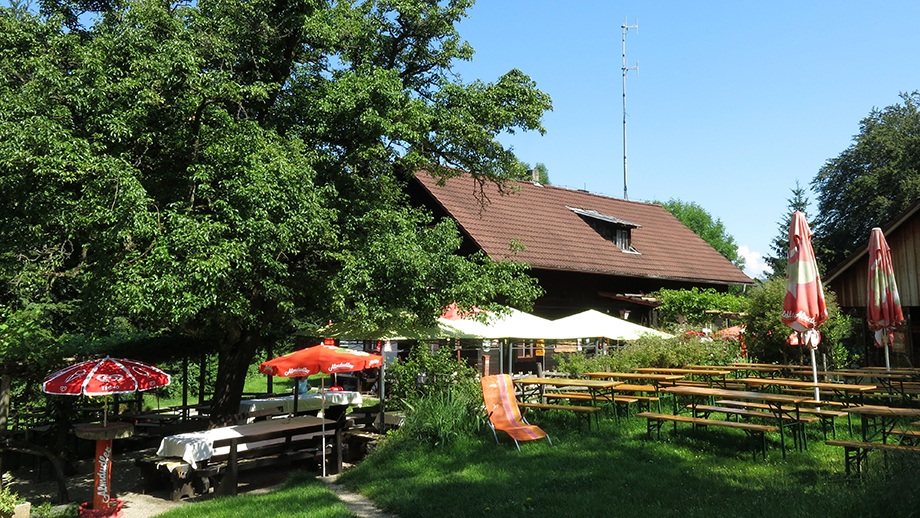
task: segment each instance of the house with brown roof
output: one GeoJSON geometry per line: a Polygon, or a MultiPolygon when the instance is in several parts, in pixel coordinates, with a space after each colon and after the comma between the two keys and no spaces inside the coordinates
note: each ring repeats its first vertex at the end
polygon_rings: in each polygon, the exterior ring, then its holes
{"type": "Polygon", "coordinates": [[[530,181],[516,182],[510,194],[503,194],[489,182],[481,186],[469,174],[448,179],[442,184],[422,170],[409,190],[414,202],[429,207],[438,217],[449,217],[456,221],[465,239],[464,254],[482,250],[495,260],[509,256],[531,265],[531,273],[546,293],[535,302],[534,313],[547,318],[558,318],[593,308],[619,317],[628,311],[630,320],[655,325],[650,311],[656,304],[644,296],[657,289],[708,288],[724,291],[730,286],[754,284],[750,278],[660,205],[606,197],[584,191],[561,188],[530,181]],[[511,254],[512,243],[520,244],[524,249],[511,254]]]}
{"type": "MultiPolygon", "coordinates": [[[[881,227],[891,251],[892,263],[903,312],[907,322],[900,328],[890,352],[891,367],[904,367],[920,365],[920,348],[916,345],[920,339],[920,324],[912,315],[920,315],[920,248],[920,201],[916,201],[891,221],[881,227]]],[[[864,365],[884,365],[883,352],[873,346],[873,335],[867,328],[868,254],[868,240],[865,245],[827,273],[822,281],[835,293],[838,306],[863,325],[856,327],[856,341],[859,351],[868,362],[864,361],[864,365]]]]}

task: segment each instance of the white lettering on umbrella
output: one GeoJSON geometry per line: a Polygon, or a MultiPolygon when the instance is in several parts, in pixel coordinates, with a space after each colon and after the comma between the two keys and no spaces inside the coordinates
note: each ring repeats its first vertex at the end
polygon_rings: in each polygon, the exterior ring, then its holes
{"type": "Polygon", "coordinates": [[[311,370],[308,368],[291,368],[284,372],[283,376],[302,375],[306,375],[311,374],[311,370]]]}
{"type": "Polygon", "coordinates": [[[330,371],[335,370],[356,370],[353,364],[346,362],[344,363],[335,363],[331,364],[329,369],[330,371]]]}
{"type": "Polygon", "coordinates": [[[124,380],[125,376],[118,374],[100,374],[96,376],[97,380],[102,383],[118,383],[124,380]]]}

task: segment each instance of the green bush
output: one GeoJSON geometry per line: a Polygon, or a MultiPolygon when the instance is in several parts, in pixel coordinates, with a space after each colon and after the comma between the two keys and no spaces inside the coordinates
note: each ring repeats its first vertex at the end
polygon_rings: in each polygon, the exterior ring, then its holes
{"type": "Polygon", "coordinates": [[[441,347],[432,353],[426,344],[421,344],[411,350],[408,356],[395,362],[387,367],[386,376],[388,404],[396,408],[407,409],[407,403],[427,395],[456,391],[469,397],[474,394],[478,396],[480,390],[477,379],[477,371],[463,362],[459,362],[452,349],[448,347],[441,347]]]}
{"type": "MultiPolygon", "coordinates": [[[[788,345],[786,341],[792,330],[781,321],[783,300],[786,292],[786,282],[782,279],[775,279],[760,284],[749,292],[750,303],[747,316],[743,318],[746,326],[746,342],[750,356],[760,361],[770,363],[789,363],[789,356],[797,358],[801,351],[788,345]]],[[[829,318],[823,325],[818,328],[822,336],[818,351],[828,355],[831,362],[830,368],[842,368],[848,366],[852,358],[844,344],[852,332],[853,319],[840,311],[836,303],[836,295],[825,287],[825,297],[829,318]]]]}
{"type": "Polygon", "coordinates": [[[393,434],[392,441],[403,439],[435,445],[441,445],[475,434],[482,425],[484,416],[482,410],[483,401],[476,370],[458,361],[450,347],[442,347],[431,353],[426,345],[420,345],[412,350],[407,358],[398,361],[387,368],[387,381],[388,407],[403,409],[406,414],[403,426],[393,434]]]}
{"type": "Polygon", "coordinates": [[[406,402],[407,410],[404,422],[392,438],[396,440],[402,439],[439,446],[454,442],[460,439],[473,436],[480,430],[484,420],[481,395],[472,400],[466,392],[457,390],[449,390],[445,392],[428,394],[414,398],[406,402]]]}
{"type": "Polygon", "coordinates": [[[662,289],[649,294],[662,302],[658,309],[662,321],[666,324],[687,324],[700,326],[711,323],[713,316],[705,311],[711,310],[727,312],[743,312],[747,310],[748,301],[743,297],[733,294],[716,292],[713,288],[701,289],[694,287],[690,289],[674,290],[662,289]]]}
{"type": "Polygon", "coordinates": [[[607,355],[588,357],[583,354],[568,354],[559,359],[559,369],[575,376],[588,372],[602,371],[619,372],[629,372],[639,367],[677,368],[695,364],[710,365],[722,365],[741,360],[740,346],[738,342],[727,340],[711,340],[695,335],[682,335],[672,338],[664,338],[650,335],[646,335],[626,346],[610,349],[607,355]]]}

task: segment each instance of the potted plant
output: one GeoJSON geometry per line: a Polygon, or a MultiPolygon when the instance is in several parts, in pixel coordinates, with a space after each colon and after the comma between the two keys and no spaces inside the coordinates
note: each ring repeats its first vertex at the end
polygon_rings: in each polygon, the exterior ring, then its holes
{"type": "Polygon", "coordinates": [[[18,494],[10,490],[8,485],[4,485],[0,490],[0,518],[28,518],[31,513],[31,504],[20,498],[18,494]]]}

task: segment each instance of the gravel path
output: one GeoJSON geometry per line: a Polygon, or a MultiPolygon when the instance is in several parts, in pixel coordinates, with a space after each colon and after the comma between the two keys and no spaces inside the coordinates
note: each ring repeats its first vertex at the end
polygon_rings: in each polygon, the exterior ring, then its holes
{"type": "MultiPolygon", "coordinates": [[[[143,494],[143,482],[139,469],[134,465],[135,459],[151,455],[153,451],[138,451],[114,456],[112,488],[123,502],[124,518],[149,518],[186,504],[213,498],[212,494],[175,502],[170,500],[166,490],[143,494]]],[[[37,471],[29,466],[12,472],[9,487],[30,502],[53,501],[57,494],[57,485],[45,467],[39,478],[37,471]]],[[[320,477],[359,518],[395,518],[376,509],[370,501],[361,495],[348,491],[341,485],[336,483],[337,476],[320,477]]],[[[78,466],[78,474],[67,479],[67,489],[72,502],[86,502],[92,499],[93,469],[91,461],[87,461],[78,466]]],[[[239,494],[256,494],[273,490],[287,477],[289,473],[274,470],[271,475],[260,474],[256,477],[240,476],[239,494]]]]}

